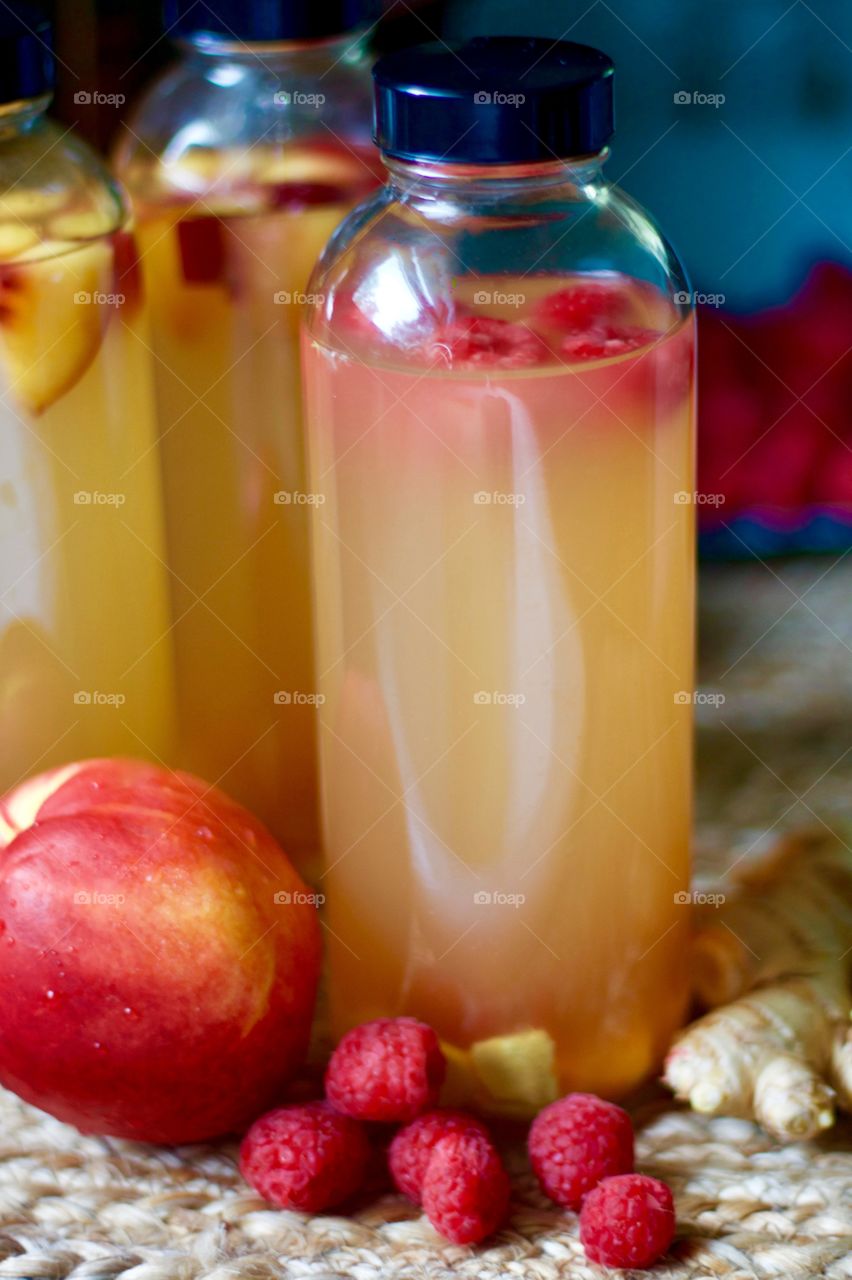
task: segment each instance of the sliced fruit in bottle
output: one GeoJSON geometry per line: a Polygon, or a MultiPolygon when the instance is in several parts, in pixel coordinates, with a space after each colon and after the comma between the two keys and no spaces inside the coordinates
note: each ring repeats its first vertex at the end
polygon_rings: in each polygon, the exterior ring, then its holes
{"type": "Polygon", "coordinates": [[[17,185],[0,194],[0,216],[27,220],[44,218],[64,204],[67,198],[66,193],[61,190],[52,190],[40,188],[35,189],[17,185]]]}
{"type": "Polygon", "coordinates": [[[66,253],[29,262],[0,264],[0,351],[8,372],[9,388],[14,398],[34,415],[42,412],[77,382],[89,366],[99,348],[107,312],[94,298],[110,279],[112,249],[107,241],[84,245],[66,253]]]}
{"type": "Polygon", "coordinates": [[[50,218],[47,224],[47,234],[50,239],[57,241],[82,241],[94,239],[109,233],[111,212],[90,208],[85,209],[70,209],[57,214],[50,218]]]}
{"type": "Polygon", "coordinates": [[[38,236],[32,228],[20,222],[0,223],[0,260],[8,261],[15,258],[33,248],[38,242],[38,236]]]}

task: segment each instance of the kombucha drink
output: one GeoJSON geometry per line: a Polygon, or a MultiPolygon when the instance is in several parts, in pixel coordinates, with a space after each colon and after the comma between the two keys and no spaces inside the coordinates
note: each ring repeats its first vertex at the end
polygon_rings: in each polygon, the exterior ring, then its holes
{"type": "Polygon", "coordinates": [[[379,158],[369,139],[369,66],[358,22],[362,5],[304,7],[216,2],[202,6],[179,0],[175,7],[181,57],[141,101],[117,154],[117,167],[133,198],[151,314],[178,687],[179,763],[231,792],[264,819],[305,872],[317,856],[316,682],[314,677],[308,539],[310,495],[306,480],[300,404],[298,330],[308,279],[320,251],[346,212],[379,183],[379,158]]]}
{"type": "Polygon", "coordinates": [[[690,806],[693,567],[692,325],[650,288],[628,280],[503,279],[455,287],[456,315],[405,353],[394,347],[350,300],[326,327],[316,318],[304,346],[312,488],[325,498],[314,514],[321,736],[331,1008],[336,1031],[377,1015],[413,1014],[438,1028],[453,1067],[485,1073],[470,1087],[479,1105],[523,1112],[570,1088],[621,1096],[656,1067],[684,1010],[690,806]],[[575,322],[598,290],[621,311],[619,331],[577,333],[575,322]]]}
{"type": "Polygon", "coordinates": [[[172,750],[172,691],[167,593],[152,382],[135,241],[120,195],[87,149],[41,118],[48,98],[0,109],[0,793],[28,774],[82,756],[124,754],[161,759],[172,750]]]}
{"type": "MultiPolygon", "coordinates": [[[[374,172],[358,157],[326,148],[267,160],[262,180],[249,181],[219,209],[214,196],[201,203],[159,192],[156,170],[129,174],[136,201],[141,255],[149,289],[172,590],[182,765],[226,787],[261,815],[297,856],[317,843],[315,736],[316,692],[313,667],[308,538],[309,494],[304,467],[298,376],[298,323],[310,273],[322,247],[358,194],[375,184],[374,172]]],[[[193,163],[232,175],[241,158],[218,153],[193,163]]],[[[263,157],[254,152],[250,162],[263,168],[263,157]]]]}

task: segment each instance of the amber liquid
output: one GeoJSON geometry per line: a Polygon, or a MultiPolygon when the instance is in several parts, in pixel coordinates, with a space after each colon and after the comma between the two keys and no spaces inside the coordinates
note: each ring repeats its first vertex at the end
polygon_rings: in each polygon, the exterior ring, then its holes
{"type": "Polygon", "coordinates": [[[8,790],[28,774],[80,757],[125,754],[162,760],[172,752],[173,695],[166,574],[149,355],[135,270],[126,268],[133,255],[132,238],[123,230],[113,237],[91,238],[81,243],[33,243],[23,258],[0,263],[0,735],[0,791],[8,790]]]}
{"type": "MultiPolygon", "coordinates": [[[[281,158],[281,182],[250,180],[237,191],[181,201],[158,190],[158,171],[133,175],[143,260],[151,305],[172,595],[180,732],[179,763],[237,796],[269,825],[304,871],[309,871],[319,843],[316,765],[316,681],[314,676],[308,540],[308,496],[301,422],[298,329],[308,277],[325,242],[352,203],[376,178],[356,156],[308,150],[281,158]],[[310,180],[295,181],[304,164],[310,180]]],[[[228,174],[234,159],[223,153],[205,156],[208,168],[228,174]]],[[[254,166],[280,163],[260,147],[249,155],[254,166]]]]}
{"type": "Polygon", "coordinates": [[[654,1069],[685,1009],[688,913],[676,898],[689,884],[691,732],[693,565],[692,475],[691,329],[679,326],[653,345],[615,359],[514,370],[432,371],[371,363],[306,338],[304,350],[312,486],[326,497],[314,514],[322,768],[331,1010],[336,1031],[377,1015],[413,1014],[434,1025],[447,1045],[465,1050],[483,1040],[542,1029],[553,1042],[558,1087],[621,1096],[654,1069]]]}

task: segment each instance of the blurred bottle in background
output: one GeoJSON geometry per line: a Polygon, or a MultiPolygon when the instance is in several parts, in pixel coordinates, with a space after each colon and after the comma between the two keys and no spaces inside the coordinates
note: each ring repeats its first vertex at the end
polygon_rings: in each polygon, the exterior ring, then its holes
{"type": "Polygon", "coordinates": [[[313,495],[307,492],[299,405],[298,330],[308,277],[320,250],[346,211],[378,182],[377,157],[370,140],[370,87],[366,35],[370,14],[364,2],[247,4],[224,0],[209,4],[175,0],[168,15],[170,33],[179,39],[180,60],[160,77],[132,114],[116,153],[117,167],[134,200],[151,309],[178,683],[181,764],[222,785],[261,815],[304,868],[318,842],[315,767],[316,682],[313,668],[307,518],[313,495]]]}
{"type": "Polygon", "coordinates": [[[47,119],[55,70],[50,23],[28,5],[15,5],[0,11],[0,583],[0,788],[3,792],[29,773],[79,757],[120,753],[161,757],[170,753],[172,699],[168,607],[149,351],[141,313],[141,282],[135,244],[122,193],[87,146],[47,119]]]}

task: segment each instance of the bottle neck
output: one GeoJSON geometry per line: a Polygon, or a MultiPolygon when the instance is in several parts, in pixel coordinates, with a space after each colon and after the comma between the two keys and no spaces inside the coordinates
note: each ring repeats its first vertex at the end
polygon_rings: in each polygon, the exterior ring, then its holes
{"type": "Polygon", "coordinates": [[[30,130],[42,120],[51,100],[51,94],[46,94],[34,99],[26,99],[0,104],[0,139],[6,139],[30,130]]]}
{"type": "Polygon", "coordinates": [[[397,195],[441,199],[452,193],[462,199],[466,196],[496,199],[529,195],[552,188],[574,188],[579,192],[600,186],[603,181],[603,167],[610,150],[605,148],[593,155],[525,164],[465,164],[428,161],[407,161],[382,153],[382,159],[388,171],[388,185],[397,195]]]}

